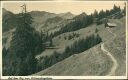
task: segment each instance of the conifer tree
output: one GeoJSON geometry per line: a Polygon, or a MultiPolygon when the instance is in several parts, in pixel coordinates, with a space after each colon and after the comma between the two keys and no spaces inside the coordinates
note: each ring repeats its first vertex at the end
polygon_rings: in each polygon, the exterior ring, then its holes
{"type": "Polygon", "coordinates": [[[5,57],[7,54],[7,49],[4,47],[2,50],[2,57],[5,57]]]}
{"type": "Polygon", "coordinates": [[[93,16],[95,18],[99,17],[98,16],[98,12],[99,11],[95,10],[93,16]]]}
{"type": "Polygon", "coordinates": [[[35,48],[37,47],[38,39],[40,38],[37,38],[37,33],[33,27],[31,27],[32,22],[32,18],[31,15],[26,12],[26,6],[24,3],[23,8],[23,12],[20,14],[20,18],[19,16],[17,23],[18,21],[18,27],[17,25],[15,32],[14,30],[13,36],[11,42],[10,50],[9,50],[11,54],[12,54],[17,57],[13,58],[10,59],[12,59],[12,63],[10,63],[11,67],[10,65],[11,69],[13,69],[11,75],[27,75],[31,74],[37,70],[32,69],[35,68],[36,68],[36,62],[37,64],[35,57],[35,48]]]}

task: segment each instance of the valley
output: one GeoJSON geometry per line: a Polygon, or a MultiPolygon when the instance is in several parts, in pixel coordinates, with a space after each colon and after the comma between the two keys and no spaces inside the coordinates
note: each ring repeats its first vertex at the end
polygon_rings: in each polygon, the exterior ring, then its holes
{"type": "MultiPolygon", "coordinates": [[[[125,70],[124,66],[120,66],[121,63],[123,62],[125,65],[125,59],[126,59],[124,55],[125,53],[125,46],[123,48],[123,46],[125,43],[125,38],[122,38],[123,40],[122,39],[121,41],[121,37],[125,37],[125,25],[119,24],[119,26],[112,28],[109,29],[105,28],[103,24],[102,24],[98,26],[97,27],[94,23],[93,25],[84,29],[80,29],[80,30],[74,32],[78,32],[80,35],[80,37],[79,38],[87,36],[87,34],[89,35],[88,31],[89,32],[90,30],[90,34],[93,33],[95,33],[95,29],[97,28],[99,30],[98,33],[101,37],[102,35],[103,42],[86,51],[79,54],[75,54],[68,58],[52,66],[45,70],[39,72],[33,75],[52,75],[56,76],[57,75],[64,76],[68,75],[72,76],[79,75],[88,75],[86,76],[95,75],[114,75],[123,75],[125,74],[121,72],[115,73],[115,71],[120,71],[120,70],[125,72],[125,70]],[[117,52],[120,53],[119,56],[114,57],[117,52]],[[121,45],[114,45],[112,46],[111,44],[116,44],[114,43],[123,44],[121,45]],[[111,46],[111,48],[114,47],[114,53],[112,48],[111,50],[110,48],[110,44],[111,46]],[[119,62],[119,60],[121,56],[123,57],[119,62]],[[118,50],[123,50],[124,52],[119,52],[120,51],[118,50]],[[115,43],[115,39],[117,40],[115,43]],[[69,65],[72,64],[74,65],[69,65]],[[116,51],[117,49],[118,51],[116,51]],[[112,31],[114,32],[111,32],[112,31]],[[116,35],[118,36],[115,36],[116,35]],[[122,36],[119,36],[120,35],[122,36]],[[93,62],[95,63],[92,63],[93,62]],[[102,70],[103,69],[105,70],[102,70]],[[80,71],[77,71],[78,70],[80,71]]],[[[65,41],[61,39],[61,40],[56,42],[56,45],[58,42],[58,46],[60,43],[60,45],[64,44],[64,46],[69,45],[71,44],[68,44],[74,41],[74,40],[65,41]],[[63,41],[62,42],[62,43],[59,42],[63,41]]],[[[122,23],[124,22],[120,22],[125,20],[125,18],[124,17],[119,20],[111,20],[109,21],[113,21],[118,24],[118,22],[122,23]]],[[[63,35],[70,34],[70,32],[62,34],[63,35]]],[[[43,54],[39,56],[42,56],[46,54],[44,52],[43,54]]],[[[77,38],[76,39],[77,41],[77,38]]],[[[54,50],[53,51],[54,53],[54,50]]]]}
{"type": "Polygon", "coordinates": [[[3,8],[3,18],[2,41],[3,51],[4,71],[4,75],[20,75],[43,76],[125,76],[126,72],[126,39],[125,41],[126,35],[126,27],[125,20],[126,18],[125,11],[119,7],[114,5],[113,9],[106,11],[101,10],[99,13],[95,10],[92,14],[89,15],[84,12],[80,14],[75,15],[70,12],[57,14],[44,11],[37,11],[25,12],[24,14],[18,13],[20,14],[15,14],[3,8]],[[10,65],[9,63],[9,59],[13,59],[10,65]],[[116,17],[115,13],[119,13],[118,16],[120,17],[116,17]],[[28,23],[22,21],[22,19],[28,21],[28,23]],[[21,21],[17,20],[21,17],[21,21]],[[22,71],[26,71],[27,69],[28,73],[22,71]],[[30,25],[28,24],[30,20],[30,25]],[[18,69],[16,68],[21,67],[18,69]]]}

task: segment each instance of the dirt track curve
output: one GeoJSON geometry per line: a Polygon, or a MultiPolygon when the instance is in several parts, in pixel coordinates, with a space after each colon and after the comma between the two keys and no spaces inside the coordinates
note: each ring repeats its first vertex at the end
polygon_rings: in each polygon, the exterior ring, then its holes
{"type": "MultiPolygon", "coordinates": [[[[116,71],[118,65],[117,61],[109,51],[105,49],[104,44],[105,42],[101,44],[101,50],[105,52],[106,55],[110,57],[113,62],[113,65],[110,72],[106,75],[108,76],[115,75],[115,71],[116,71]]],[[[113,34],[113,40],[116,36],[116,34],[115,34],[110,31],[110,29],[107,30],[112,34],[113,34]]]]}

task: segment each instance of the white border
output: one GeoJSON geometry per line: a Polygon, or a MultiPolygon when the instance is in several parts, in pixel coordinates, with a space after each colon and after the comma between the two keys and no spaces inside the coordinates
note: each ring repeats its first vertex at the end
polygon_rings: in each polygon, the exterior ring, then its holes
{"type": "Polygon", "coordinates": [[[128,49],[127,51],[128,45],[128,36],[127,38],[128,34],[128,31],[127,33],[128,29],[128,19],[127,21],[128,15],[128,1],[126,1],[126,75],[128,79],[128,72],[127,71],[128,67],[127,62],[128,64],[128,58],[127,60],[128,57],[128,53],[127,55],[128,49]]]}
{"type": "MultiPolygon", "coordinates": [[[[35,2],[33,3],[38,2],[86,2],[84,1],[1,1],[0,4],[1,2],[0,13],[0,17],[1,15],[0,20],[0,25],[1,23],[0,27],[1,25],[0,30],[0,48],[1,46],[0,53],[1,51],[0,56],[0,68],[1,66],[0,71],[0,77],[1,79],[16,78],[21,78],[25,79],[26,78],[31,78],[29,79],[34,78],[45,78],[60,79],[127,79],[127,66],[128,68],[127,64],[127,60],[128,62],[127,57],[128,57],[127,52],[127,46],[128,48],[127,43],[128,45],[127,40],[127,34],[128,36],[127,30],[128,30],[127,26],[128,10],[127,12],[128,8],[128,2],[127,1],[123,1],[125,4],[126,2],[126,75],[124,76],[2,76],[2,9],[3,3],[10,2],[8,3],[19,2],[17,3],[24,2],[26,3],[31,2],[35,2]]],[[[120,1],[116,1],[114,2],[118,2],[120,1]]],[[[114,1],[109,1],[112,2],[114,1]]],[[[90,0],[89,2],[91,2],[90,0]]]]}
{"type": "Polygon", "coordinates": [[[1,47],[0,52],[0,80],[2,76],[2,7],[1,9],[2,5],[2,2],[0,0],[0,49],[1,47]]]}

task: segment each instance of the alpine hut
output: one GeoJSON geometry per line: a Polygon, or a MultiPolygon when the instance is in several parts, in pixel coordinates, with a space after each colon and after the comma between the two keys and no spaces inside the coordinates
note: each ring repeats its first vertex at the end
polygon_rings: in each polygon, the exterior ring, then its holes
{"type": "Polygon", "coordinates": [[[106,23],[105,26],[106,27],[110,28],[118,26],[114,23],[106,23]]]}

